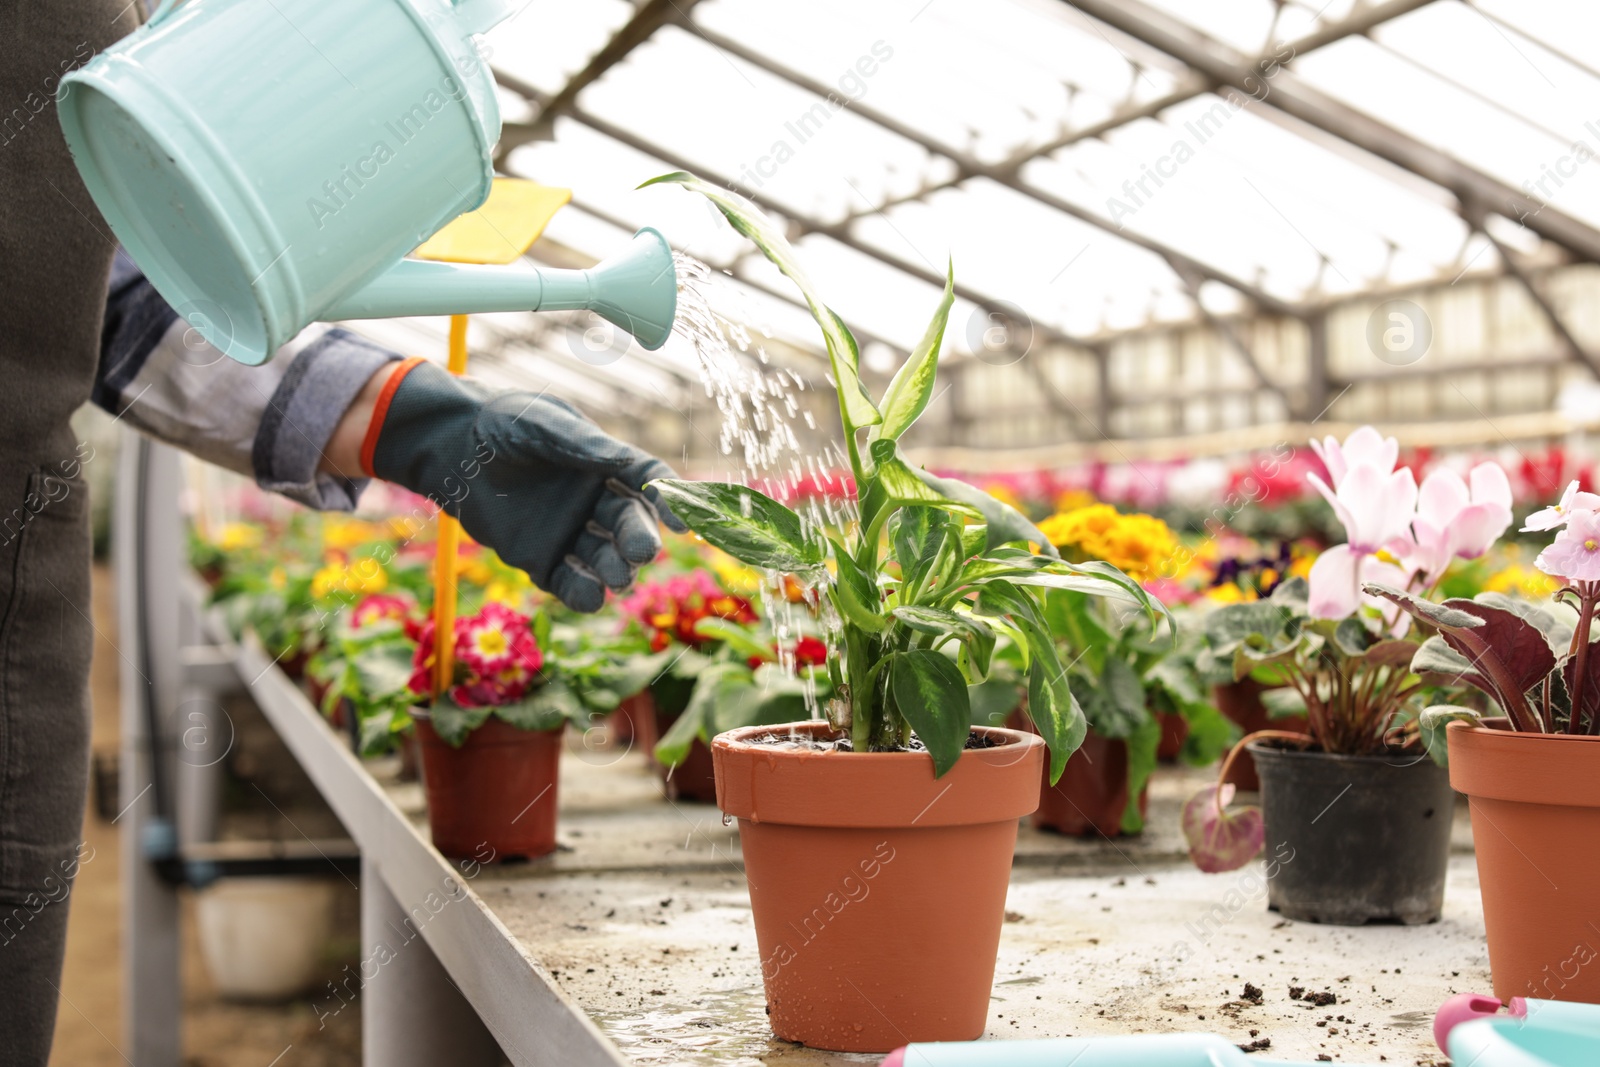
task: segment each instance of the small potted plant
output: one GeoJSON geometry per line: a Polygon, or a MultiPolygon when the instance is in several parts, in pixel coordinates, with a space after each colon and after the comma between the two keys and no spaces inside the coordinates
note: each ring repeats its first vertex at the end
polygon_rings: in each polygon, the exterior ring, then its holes
{"type": "Polygon", "coordinates": [[[714,803],[716,790],[708,741],[713,732],[712,697],[724,679],[742,672],[748,676],[747,659],[767,652],[748,628],[758,620],[750,599],[725,591],[705,568],[694,566],[681,572],[641,582],[618,605],[635,634],[642,634],[649,657],[645,688],[629,698],[638,738],[637,719],[649,717],[644,733],[661,774],[668,798],[714,803]]]}
{"type": "MultiPolygon", "coordinates": [[[[1264,680],[1253,675],[1235,680],[1231,664],[1222,664],[1219,671],[1208,657],[1202,657],[1200,662],[1212,684],[1212,699],[1217,709],[1246,735],[1271,728],[1302,732],[1308,727],[1304,716],[1285,711],[1281,696],[1271,694],[1271,676],[1264,680]]],[[[1275,554],[1250,553],[1230,555],[1218,560],[1204,599],[1209,603],[1234,603],[1259,600],[1270,596],[1279,583],[1295,575],[1310,559],[1297,554],[1297,547],[1286,540],[1279,542],[1275,554]]],[[[1228,780],[1240,791],[1253,792],[1261,788],[1254,761],[1248,752],[1240,752],[1231,763],[1228,780]]]]}
{"type": "MultiPolygon", "coordinates": [[[[1072,755],[1058,783],[1042,782],[1041,804],[1033,816],[1033,825],[1071,835],[1140,833],[1144,825],[1148,779],[1155,768],[1170,717],[1184,727],[1172,753],[1197,767],[1213,763],[1228,746],[1232,732],[1208,699],[1193,668],[1194,639],[1179,656],[1179,645],[1130,606],[1071,590],[1055,589],[1045,591],[1046,620],[1058,643],[1058,654],[1078,681],[1089,729],[1082,746],[1072,755]]],[[[1107,561],[1140,582],[1153,583],[1169,575],[1180,555],[1178,540],[1164,522],[1149,515],[1120,513],[1110,505],[1095,504],[1050,516],[1039,527],[1067,559],[1107,561]]]]}
{"type": "Polygon", "coordinates": [[[416,603],[410,596],[380,593],[367,596],[331,620],[321,649],[308,661],[307,676],[319,691],[321,711],[336,725],[350,728],[358,753],[364,756],[384,755],[395,748],[411,725],[410,708],[416,698],[409,688],[415,647],[416,603]]]}
{"type": "Polygon", "coordinates": [[[965,483],[935,476],[906,462],[897,443],[931,399],[940,346],[953,295],[949,281],[931,325],[881,397],[873,399],[859,382],[855,339],[820,299],[777,229],[745,200],[680,172],[660,178],[702,193],[802,291],[825,337],[854,484],[852,529],[831,534],[778,502],[741,484],[675,481],[656,482],[667,505],[706,540],[758,571],[792,575],[826,601],[833,616],[826,669],[834,694],[811,720],[735,730],[713,739],[718,805],[738,820],[772,1029],[783,1038],[837,1051],[882,1052],[913,1041],[972,1040],[985,1026],[1018,819],[1036,808],[1046,745],[1056,779],[1088,726],[1045,622],[1042,590],[1056,586],[1126,599],[1155,615],[1163,609],[1135,582],[1105,563],[1070,564],[1057,558],[1046,537],[1013,508],[965,483]],[[1029,716],[1041,736],[972,724],[970,684],[986,679],[1002,637],[1026,651],[1029,716]],[[960,922],[951,922],[952,901],[961,901],[960,922]]]}
{"type": "Polygon", "coordinates": [[[1305,731],[1266,729],[1248,735],[1224,763],[1221,780],[1189,802],[1183,824],[1195,860],[1204,870],[1232,870],[1254,855],[1265,836],[1294,855],[1268,884],[1268,906],[1293,919],[1344,924],[1386,920],[1411,924],[1437,921],[1442,905],[1454,801],[1447,773],[1424,752],[1416,720],[1431,691],[1449,678],[1416,676],[1412,664],[1421,636],[1391,603],[1361,593],[1361,582],[1381,580],[1422,593],[1440,584],[1454,559],[1481,556],[1509,525],[1511,496],[1504,470],[1490,462],[1472,469],[1470,485],[1451,470],[1435,470],[1419,489],[1409,468],[1395,468],[1398,445],[1365,426],[1341,444],[1331,438],[1318,445],[1333,484],[1312,475],[1313,484],[1330,500],[1350,539],[1323,552],[1312,567],[1309,582],[1297,578],[1281,583],[1266,600],[1225,606],[1209,614],[1205,627],[1213,655],[1232,664],[1235,678],[1266,676],[1281,686],[1268,695],[1307,717],[1305,731]],[[1262,812],[1223,813],[1234,789],[1225,782],[1229,763],[1242,747],[1250,752],[1261,776],[1262,812]]]}
{"type": "Polygon", "coordinates": [[[1490,698],[1500,713],[1491,717],[1459,703],[1429,708],[1422,715],[1423,735],[1447,754],[1451,783],[1469,798],[1495,995],[1507,1001],[1516,996],[1600,1003],[1600,935],[1595,926],[1600,890],[1600,673],[1595,616],[1600,609],[1600,496],[1580,491],[1573,481],[1558,504],[1530,516],[1525,531],[1559,530],[1536,560],[1538,569],[1564,583],[1552,602],[1543,605],[1493,592],[1434,603],[1393,587],[1371,584],[1366,590],[1395,602],[1433,633],[1418,649],[1411,669],[1461,681],[1490,698]]]}
{"type": "Polygon", "coordinates": [[[549,645],[548,621],[541,611],[530,617],[491,600],[474,615],[456,618],[453,637],[454,665],[450,687],[431,699],[436,639],[431,617],[419,626],[409,687],[419,704],[411,711],[420,748],[432,839],[439,851],[450,857],[480,856],[485,843],[498,857],[535,857],[555,851],[560,739],[568,719],[584,721],[590,715],[570,683],[547,662],[543,649],[549,645]]]}

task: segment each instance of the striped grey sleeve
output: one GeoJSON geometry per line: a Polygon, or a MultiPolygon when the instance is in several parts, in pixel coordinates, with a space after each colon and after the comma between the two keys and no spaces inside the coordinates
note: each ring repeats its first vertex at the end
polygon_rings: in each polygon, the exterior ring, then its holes
{"type": "Polygon", "coordinates": [[[353,510],[367,479],[350,480],[319,472],[319,461],[340,419],[376,370],[401,356],[342,329],[319,324],[308,327],[260,366],[249,367],[226,357],[177,316],[125,255],[119,251],[108,296],[100,366],[93,398],[99,406],[147,434],[215,464],[253,477],[261,487],[322,510],[353,510]]]}

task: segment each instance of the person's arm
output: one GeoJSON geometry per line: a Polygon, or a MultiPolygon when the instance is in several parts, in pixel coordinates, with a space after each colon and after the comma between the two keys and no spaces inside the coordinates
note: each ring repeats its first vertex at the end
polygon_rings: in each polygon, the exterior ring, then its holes
{"type": "Polygon", "coordinates": [[[108,293],[100,364],[92,399],[101,407],[146,434],[223,467],[252,477],[264,488],[323,510],[352,510],[367,480],[351,453],[335,463],[346,423],[370,421],[370,403],[363,416],[359,405],[374,380],[383,378],[403,357],[340,328],[318,324],[307,328],[260,366],[248,367],[228,358],[186,325],[123,252],[118,253],[108,293]]]}
{"type": "Polygon", "coordinates": [[[360,459],[362,445],[384,387],[400,364],[392,363],[381,367],[370,377],[349,405],[329,440],[323,454],[319,470],[324,473],[353,481],[366,478],[360,459]]]}
{"type": "Polygon", "coordinates": [[[204,341],[172,311],[127,258],[120,254],[109,293],[100,372],[94,395],[99,405],[148,434],[217,464],[253,476],[261,486],[322,509],[352,509],[368,477],[380,477],[421,494],[461,522],[466,531],[576,610],[595,611],[603,604],[606,590],[621,591],[661,549],[658,521],[682,532],[686,527],[662,506],[651,481],[675,476],[665,462],[612,437],[566,402],[545,394],[493,388],[421,360],[407,359],[338,328],[313,325],[258,368],[238,364],[204,341]]]}

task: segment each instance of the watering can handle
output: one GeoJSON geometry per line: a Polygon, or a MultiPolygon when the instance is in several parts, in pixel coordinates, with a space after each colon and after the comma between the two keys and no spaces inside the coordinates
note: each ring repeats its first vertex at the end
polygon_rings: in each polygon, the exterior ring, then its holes
{"type": "Polygon", "coordinates": [[[512,14],[515,5],[514,0],[452,0],[457,20],[464,32],[471,34],[485,33],[512,14]]]}

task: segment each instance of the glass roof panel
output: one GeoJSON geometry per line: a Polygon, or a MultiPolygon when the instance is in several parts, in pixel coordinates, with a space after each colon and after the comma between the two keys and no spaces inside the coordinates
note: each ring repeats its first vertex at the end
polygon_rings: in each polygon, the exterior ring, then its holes
{"type": "MultiPolygon", "coordinates": [[[[1056,0],[873,4],[818,0],[799,11],[756,0],[705,0],[655,32],[578,95],[576,114],[555,119],[552,139],[516,149],[509,171],[575,190],[574,206],[555,217],[548,238],[597,259],[620,248],[630,227],[655,224],[679,247],[750,282],[746,296],[772,319],[775,335],[814,349],[816,337],[802,309],[758,290],[793,291],[699,200],[674,189],[634,190],[638,182],[684,161],[824,230],[790,229],[819,285],[860,335],[904,349],[915,342],[937,297],[936,287],[896,266],[938,274],[953,255],[959,282],[975,294],[1017,305],[1042,328],[1085,339],[1194,317],[1195,304],[1160,247],[1291,305],[1502,268],[1459,217],[1453,194],[1257,101],[1239,109],[1210,92],[1025,163],[1025,154],[1198,81],[1182,64],[1056,0]],[[608,137],[589,123],[607,124],[658,149],[661,158],[608,137]],[[1030,188],[1090,215],[1098,226],[1029,196],[1030,188]],[[980,176],[1005,163],[1019,164],[1014,176],[980,176]],[[975,159],[977,177],[944,153],[975,159]],[[836,93],[834,104],[791,78],[836,93]]],[[[1298,55],[1289,68],[1307,85],[1580,220],[1600,226],[1600,160],[1576,151],[1600,148],[1600,5],[1574,0],[1436,0],[1370,31],[1298,55]]],[[[487,39],[493,65],[551,96],[637,12],[621,0],[572,6],[537,0],[487,39]]],[[[1145,0],[1154,10],[1248,55],[1331,27],[1369,7],[1354,0],[1145,0]]],[[[967,322],[984,314],[958,299],[947,343],[953,353],[970,351],[967,322]]],[[[1208,308],[1249,311],[1212,281],[1204,282],[1208,308]]],[[[507,122],[525,122],[538,109],[504,93],[507,122]]],[[[541,340],[560,360],[558,331],[541,340]]]]}

